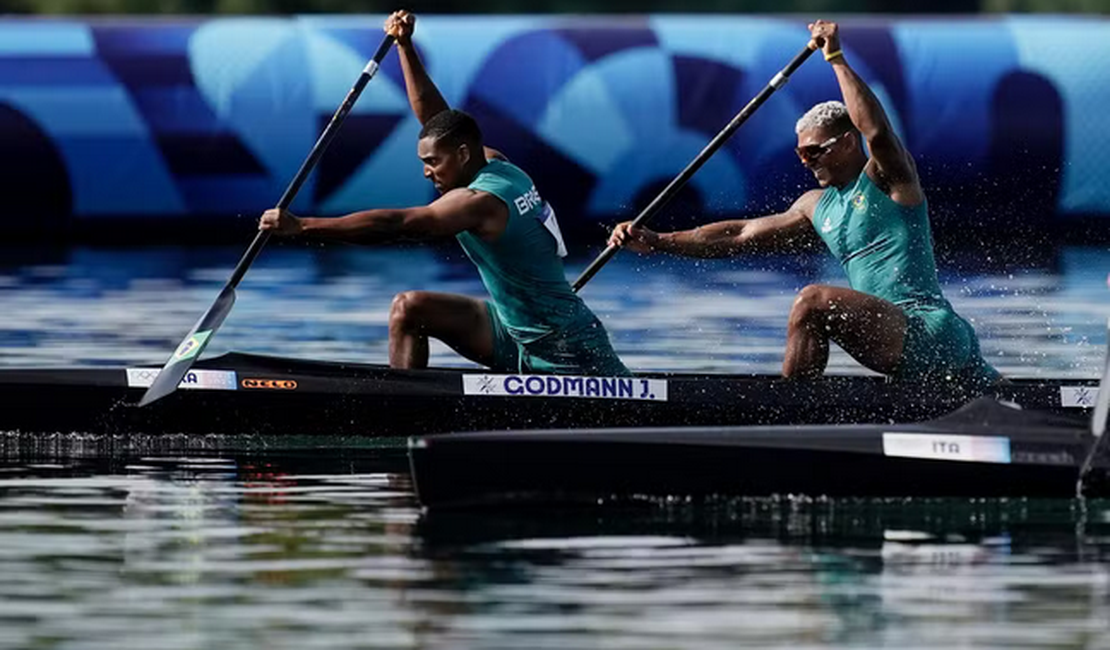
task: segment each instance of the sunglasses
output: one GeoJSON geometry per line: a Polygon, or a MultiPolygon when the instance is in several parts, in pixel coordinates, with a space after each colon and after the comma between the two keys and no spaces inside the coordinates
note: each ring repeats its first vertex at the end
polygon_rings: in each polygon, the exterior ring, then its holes
{"type": "Polygon", "coordinates": [[[815,161],[827,154],[836,143],[849,132],[846,132],[818,144],[807,145],[802,147],[796,147],[795,152],[800,159],[815,161]]]}

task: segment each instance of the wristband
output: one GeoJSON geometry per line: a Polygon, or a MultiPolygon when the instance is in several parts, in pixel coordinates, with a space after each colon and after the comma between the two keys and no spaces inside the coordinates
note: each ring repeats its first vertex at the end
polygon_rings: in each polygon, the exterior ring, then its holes
{"type": "Polygon", "coordinates": [[[833,52],[825,54],[824,57],[826,61],[831,61],[836,58],[843,56],[843,50],[839,49],[833,52]]]}

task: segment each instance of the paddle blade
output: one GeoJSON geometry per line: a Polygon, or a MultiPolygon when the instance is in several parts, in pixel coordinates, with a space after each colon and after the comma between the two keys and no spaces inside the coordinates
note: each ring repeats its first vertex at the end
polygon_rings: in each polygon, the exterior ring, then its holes
{"type": "Polygon", "coordinates": [[[145,406],[175,391],[205,347],[211,337],[224,321],[234,305],[236,296],[234,288],[226,285],[218,298],[179,345],[156,377],[139,402],[139,406],[145,406]]]}

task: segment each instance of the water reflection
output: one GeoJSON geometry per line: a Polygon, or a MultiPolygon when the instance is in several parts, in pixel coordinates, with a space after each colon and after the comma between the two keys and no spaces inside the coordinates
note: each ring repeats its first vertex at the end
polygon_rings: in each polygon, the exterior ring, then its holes
{"type": "Polygon", "coordinates": [[[779,499],[733,500],[695,504],[660,501],[622,509],[600,508],[589,516],[577,511],[505,518],[484,515],[435,513],[419,524],[424,553],[453,563],[464,557],[471,570],[458,584],[478,606],[467,615],[480,617],[444,633],[464,638],[473,629],[526,638],[560,636],[550,647],[580,647],[595,637],[620,640],[620,647],[734,647],[738,645],[802,647],[1098,647],[1109,639],[1106,612],[1107,571],[1097,560],[1103,545],[1087,525],[1076,535],[1074,504],[1064,502],[936,501],[820,501],[779,499]]]}
{"type": "Polygon", "coordinates": [[[423,515],[415,505],[401,456],[377,453],[104,458],[5,463],[0,475],[0,647],[176,648],[211,647],[518,647],[731,648],[747,645],[797,647],[1106,647],[1110,639],[1106,567],[1109,502],[1032,501],[720,499],[623,502],[582,510],[423,515]]]}
{"type": "Polygon", "coordinates": [[[382,472],[384,460],[365,462],[352,474],[312,474],[313,467],[300,462],[295,469],[261,459],[195,458],[135,458],[125,462],[94,460],[57,464],[8,465],[0,476],[0,565],[6,573],[0,591],[0,644],[23,648],[43,643],[89,647],[240,647],[273,642],[314,647],[313,633],[324,630],[331,645],[345,634],[360,635],[376,621],[389,622],[396,632],[408,613],[397,586],[421,581],[423,568],[405,557],[415,513],[405,475],[382,472]]]}

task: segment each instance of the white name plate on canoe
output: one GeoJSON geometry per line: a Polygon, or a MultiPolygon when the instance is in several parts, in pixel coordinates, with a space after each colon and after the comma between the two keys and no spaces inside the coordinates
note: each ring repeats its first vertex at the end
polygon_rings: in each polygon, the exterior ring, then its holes
{"type": "Polygon", "coordinates": [[[1061,403],[1062,407],[1069,408],[1093,408],[1098,397],[1099,389],[1097,386],[1060,386],[1061,403]]]}
{"type": "Polygon", "coordinates": [[[630,377],[600,377],[533,375],[463,374],[463,391],[465,395],[509,397],[532,397],[585,398],[649,401],[667,401],[667,380],[630,377]]]}
{"type": "MultiPolygon", "coordinates": [[[[214,390],[237,390],[237,377],[234,371],[196,369],[188,371],[180,383],[178,388],[187,389],[214,390]]],[[[160,372],[160,368],[126,368],[128,386],[135,388],[146,388],[152,385],[154,379],[160,372]]]]}
{"type": "Polygon", "coordinates": [[[922,433],[899,433],[885,432],[883,436],[883,453],[887,456],[970,462],[995,463],[1011,463],[1010,439],[1003,437],[970,436],[922,433]]]}

